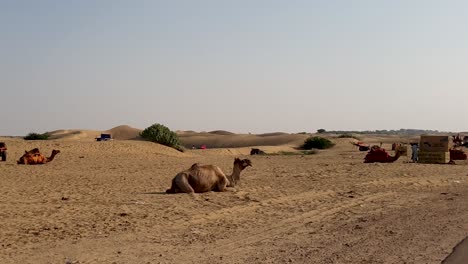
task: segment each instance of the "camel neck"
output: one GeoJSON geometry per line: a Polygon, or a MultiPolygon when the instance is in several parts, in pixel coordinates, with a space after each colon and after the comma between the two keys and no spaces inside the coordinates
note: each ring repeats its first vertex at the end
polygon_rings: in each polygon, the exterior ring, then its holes
{"type": "Polygon", "coordinates": [[[47,162],[49,162],[53,160],[56,154],[57,153],[52,152],[51,156],[46,159],[47,162]]]}
{"type": "Polygon", "coordinates": [[[230,175],[229,179],[230,183],[230,187],[234,187],[240,180],[241,169],[236,165],[234,165],[232,174],[230,175]]]}

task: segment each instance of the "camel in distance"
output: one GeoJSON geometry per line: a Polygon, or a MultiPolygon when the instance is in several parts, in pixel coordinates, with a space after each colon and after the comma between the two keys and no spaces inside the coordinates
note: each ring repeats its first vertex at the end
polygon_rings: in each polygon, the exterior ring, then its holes
{"type": "Polygon", "coordinates": [[[165,191],[167,193],[200,193],[212,191],[216,191],[220,192],[227,191],[226,187],[235,187],[240,180],[240,175],[243,170],[249,166],[252,166],[252,162],[248,159],[243,159],[235,158],[233,168],[232,175],[226,176],[218,166],[210,165],[201,165],[198,163],[193,164],[190,168],[179,173],[173,178],[171,188],[165,191]]]}
{"type": "Polygon", "coordinates": [[[17,162],[17,164],[22,164],[33,165],[44,164],[52,161],[59,152],[60,154],[60,150],[52,150],[51,156],[50,157],[46,157],[40,152],[38,148],[35,148],[29,151],[25,151],[25,153],[22,157],[21,156],[17,162]]]}

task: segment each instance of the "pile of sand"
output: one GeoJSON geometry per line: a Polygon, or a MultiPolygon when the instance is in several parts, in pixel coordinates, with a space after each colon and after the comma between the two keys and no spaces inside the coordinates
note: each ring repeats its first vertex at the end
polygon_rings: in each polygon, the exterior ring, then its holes
{"type": "Polygon", "coordinates": [[[47,133],[50,135],[49,139],[71,140],[93,140],[100,135],[100,131],[90,130],[89,130],[67,129],[69,130],[58,130],[47,133]]]}
{"type": "Polygon", "coordinates": [[[114,139],[121,140],[125,140],[140,139],[142,138],[138,134],[143,130],[135,128],[134,128],[127,125],[123,125],[112,128],[104,132],[111,134],[114,139]]]}
{"type": "Polygon", "coordinates": [[[99,137],[101,133],[106,133],[111,134],[113,139],[122,140],[127,140],[140,139],[139,133],[143,130],[135,128],[125,125],[121,125],[104,131],[92,130],[69,129],[63,130],[65,129],[48,132],[49,136],[50,134],[50,139],[71,140],[94,140],[99,137]]]}

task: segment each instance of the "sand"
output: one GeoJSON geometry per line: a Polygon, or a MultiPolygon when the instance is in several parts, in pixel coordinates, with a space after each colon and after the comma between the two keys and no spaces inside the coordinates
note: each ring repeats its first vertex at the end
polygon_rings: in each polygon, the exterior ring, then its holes
{"type": "MultiPolygon", "coordinates": [[[[337,145],[332,149],[309,155],[248,156],[250,147],[197,150],[189,150],[184,153],[156,144],[139,140],[116,140],[96,143],[93,131],[64,131],[56,132],[56,139],[45,141],[26,141],[15,138],[0,138],[9,145],[9,158],[7,162],[0,162],[0,216],[2,223],[0,230],[0,263],[440,263],[468,233],[468,165],[465,161],[452,165],[428,165],[408,163],[405,157],[392,164],[362,164],[364,154],[348,143],[351,139],[336,139],[337,145]],[[168,195],[163,192],[170,186],[172,176],[196,162],[219,165],[227,174],[231,171],[234,157],[250,158],[254,166],[243,171],[240,184],[236,191],[221,193],[210,192],[193,196],[185,194],[168,195]],[[17,165],[15,161],[25,150],[37,147],[48,154],[55,148],[62,151],[52,163],[36,166],[17,165]]],[[[295,134],[284,145],[276,144],[264,148],[272,152],[294,149],[292,142],[298,141],[295,134]]],[[[213,137],[241,137],[247,135],[233,135],[217,131],[213,137]]],[[[387,139],[369,136],[365,139],[371,143],[387,139]]],[[[286,137],[289,135],[275,134],[266,136],[286,137]]]]}

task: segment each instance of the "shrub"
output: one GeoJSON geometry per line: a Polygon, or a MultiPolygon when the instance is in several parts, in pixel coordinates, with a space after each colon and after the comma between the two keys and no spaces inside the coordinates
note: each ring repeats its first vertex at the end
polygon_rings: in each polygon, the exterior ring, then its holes
{"type": "Polygon", "coordinates": [[[315,136],[317,137],[310,137],[305,140],[303,145],[302,148],[305,149],[327,149],[333,147],[335,144],[331,141],[325,138],[315,136]]]}
{"type": "Polygon", "coordinates": [[[342,134],[337,137],[339,138],[351,138],[359,140],[361,139],[359,137],[352,134],[342,134]]]}
{"type": "Polygon", "coordinates": [[[319,129],[318,128],[317,133],[323,134],[321,133],[326,133],[326,130],[324,129],[319,129]]]}
{"type": "Polygon", "coordinates": [[[181,152],[185,152],[185,148],[183,146],[179,145],[177,146],[174,147],[174,148],[179,151],[181,152]]]}
{"type": "Polygon", "coordinates": [[[38,133],[29,133],[28,135],[23,138],[26,140],[47,140],[49,138],[49,134],[47,133],[40,134],[38,133]]]}
{"type": "Polygon", "coordinates": [[[141,137],[153,142],[161,144],[170,147],[174,148],[180,151],[183,151],[182,147],[180,146],[180,142],[178,137],[176,133],[170,130],[170,129],[163,125],[157,123],[143,130],[140,134],[141,137]]]}

